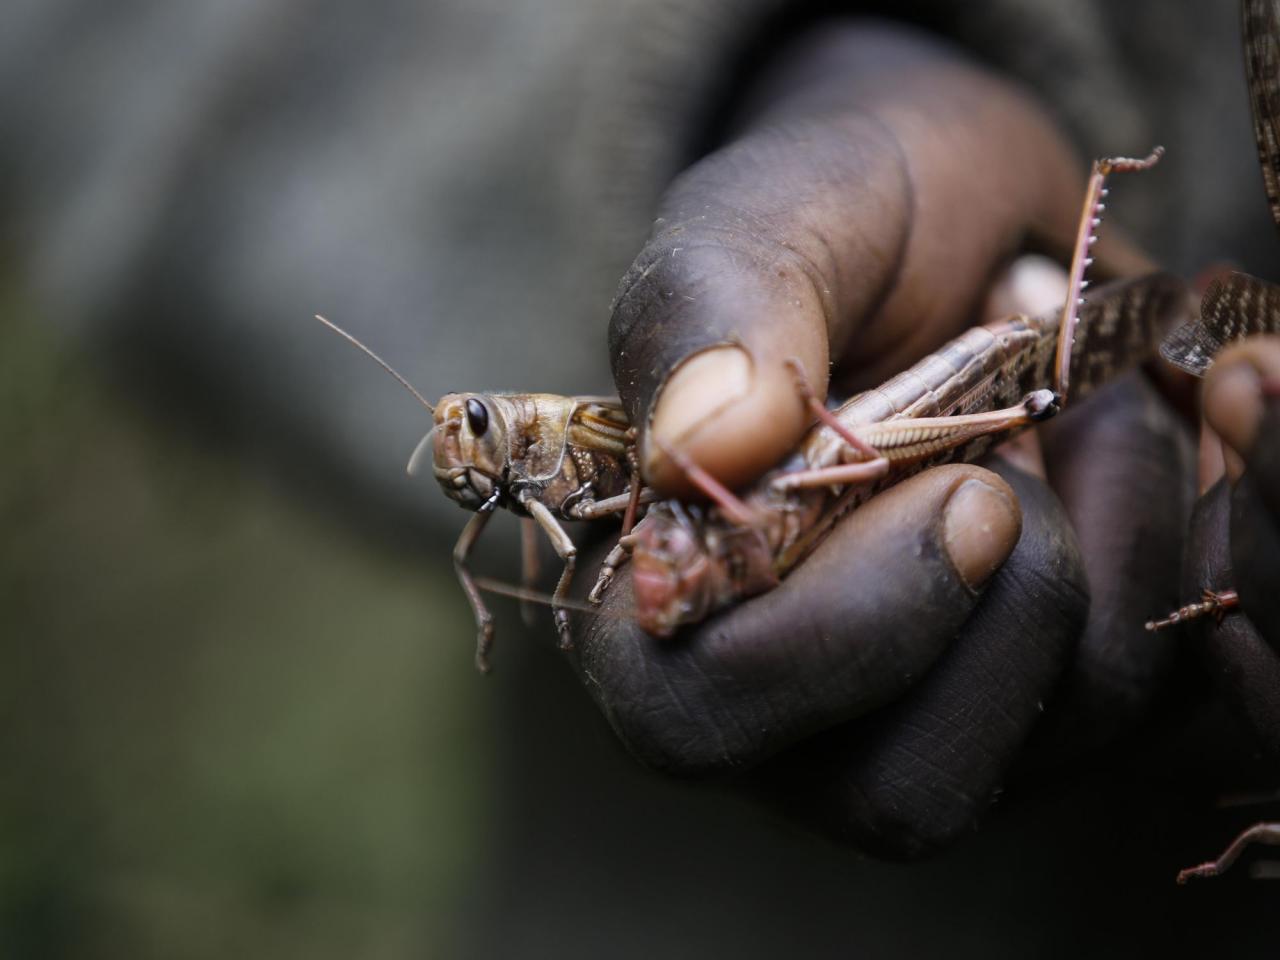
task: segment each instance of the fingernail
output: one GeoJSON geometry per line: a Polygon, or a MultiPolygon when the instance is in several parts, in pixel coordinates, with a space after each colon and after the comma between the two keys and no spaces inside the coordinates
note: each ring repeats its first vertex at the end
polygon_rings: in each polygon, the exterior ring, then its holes
{"type": "Polygon", "coordinates": [[[1210,426],[1236,452],[1246,454],[1251,450],[1263,411],[1262,387],[1260,376],[1254,366],[1245,360],[1231,362],[1226,369],[1214,369],[1204,397],[1204,415],[1210,426]]]}
{"type": "MultiPolygon", "coordinates": [[[[659,395],[650,426],[651,431],[669,445],[680,443],[703,424],[713,420],[718,412],[747,395],[752,388],[753,368],[751,359],[744,349],[736,346],[726,345],[708,349],[694,355],[680,364],[670,376],[659,395]]],[[[658,453],[656,446],[645,450],[645,461],[650,462],[658,453]]]]}
{"type": "Polygon", "coordinates": [[[1021,512],[1011,491],[1002,490],[980,480],[970,479],[965,482],[951,495],[945,507],[943,533],[945,548],[953,566],[964,583],[972,590],[982,587],[1009,555],[1018,541],[1021,528],[1021,512]]]}

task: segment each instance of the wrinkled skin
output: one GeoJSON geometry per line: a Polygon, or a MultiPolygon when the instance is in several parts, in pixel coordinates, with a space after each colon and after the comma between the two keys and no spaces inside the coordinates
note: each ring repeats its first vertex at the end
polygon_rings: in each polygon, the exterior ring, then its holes
{"type": "MultiPolygon", "coordinates": [[[[680,775],[753,772],[748,781],[801,819],[880,855],[902,857],[937,849],[972,827],[1035,734],[1041,764],[1108,749],[1149,718],[1177,655],[1177,645],[1151,644],[1142,621],[1176,602],[1181,543],[1194,486],[1189,431],[1141,376],[1131,375],[1041,431],[1049,481],[991,462],[1009,486],[979,466],[947,466],[908,480],[854,512],[782,585],[663,642],[633,623],[630,576],[620,576],[598,617],[578,619],[576,661],[586,686],[628,748],[647,765],[680,775]],[[1000,524],[973,513],[961,492],[979,487],[1017,504],[1000,524]],[[1005,541],[989,532],[1007,521],[1021,523],[1021,537],[1005,541]]],[[[806,425],[792,385],[766,359],[797,355],[820,393],[829,368],[843,392],[875,385],[974,322],[1000,268],[1029,241],[1062,252],[1073,237],[1085,167],[1031,99],[930,42],[880,26],[854,24],[802,41],[759,82],[728,143],[677,178],[662,201],[654,233],[621,285],[610,330],[615,376],[629,414],[732,485],[747,482],[792,446],[806,425]]],[[[660,486],[679,491],[684,480],[656,449],[645,450],[647,475],[660,486]]],[[[1144,267],[1110,235],[1097,248],[1116,274],[1144,267]]]]}
{"type": "Polygon", "coordinates": [[[1275,762],[1280,762],[1280,547],[1280,397],[1263,397],[1255,384],[1226,407],[1213,398],[1215,389],[1226,384],[1233,367],[1253,371],[1257,380],[1280,385],[1280,337],[1256,337],[1224,353],[1210,371],[1206,385],[1206,421],[1221,435],[1228,461],[1227,474],[1205,491],[1193,515],[1183,578],[1184,597],[1195,599],[1202,588],[1237,589],[1241,608],[1218,624],[1209,619],[1189,629],[1217,685],[1242,725],[1242,734],[1275,762]]]}

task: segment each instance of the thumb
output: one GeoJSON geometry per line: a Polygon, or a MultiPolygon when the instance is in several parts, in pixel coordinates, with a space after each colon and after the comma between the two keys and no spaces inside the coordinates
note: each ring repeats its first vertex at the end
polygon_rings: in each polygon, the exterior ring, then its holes
{"type": "MultiPolygon", "coordinates": [[[[664,197],[653,234],[621,284],[609,331],[615,381],[634,424],[683,452],[731,487],[747,483],[791,450],[809,423],[786,361],[798,358],[816,395],[825,397],[830,361],[854,386],[874,385],[907,366],[971,324],[991,277],[1033,231],[1052,249],[1069,248],[1078,211],[1080,171],[1060,135],[1028,97],[936,43],[900,28],[860,25],[832,28],[799,43],[764,82],[764,107],[751,116],[738,137],[679,176],[664,197]]],[[[647,438],[642,454],[647,480],[666,494],[688,494],[683,476],[647,438]]]]}

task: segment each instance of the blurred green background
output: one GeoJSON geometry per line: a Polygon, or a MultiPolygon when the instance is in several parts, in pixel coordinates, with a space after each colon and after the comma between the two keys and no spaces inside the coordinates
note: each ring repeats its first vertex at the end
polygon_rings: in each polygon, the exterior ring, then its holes
{"type": "MultiPolygon", "coordinates": [[[[319,310],[361,335],[431,396],[459,388],[606,393],[609,297],[648,230],[658,193],[723,127],[751,50],[778,41],[778,7],[768,1],[384,0],[361,6],[322,0],[14,0],[0,17],[0,960],[62,958],[737,957],[1273,955],[1280,936],[1273,889],[1240,876],[1185,892],[1172,887],[1174,871],[1209,854],[1259,811],[1214,809],[1212,785],[1189,792],[1172,757],[1145,757],[1142,770],[1088,770],[1073,784],[1000,802],[975,835],[934,861],[908,866],[867,862],[712,786],[671,783],[628,759],[556,650],[547,616],[526,631],[513,604],[501,601],[494,676],[473,671],[473,623],[448,559],[465,514],[400,469],[423,427],[422,411],[369,363],[308,319],[319,310]]],[[[934,26],[1044,95],[1086,155],[1170,146],[1161,168],[1117,201],[1117,218],[1165,262],[1189,274],[1222,256],[1269,276],[1276,259],[1249,132],[1234,5],[986,0],[965,3],[858,4],[934,26]]],[[[510,579],[514,522],[501,516],[487,533],[478,568],[510,579]]],[[[797,23],[840,5],[790,6],[797,23]]]]}
{"type": "Polygon", "coordinates": [[[424,944],[447,954],[484,853],[490,734],[485,687],[471,667],[471,619],[452,578],[447,549],[428,559],[377,548],[348,523],[330,522],[250,464],[162,428],[95,372],[91,360],[52,335],[11,287],[0,311],[0,511],[0,660],[0,956],[153,957],[387,957],[419,955],[424,944]]]}

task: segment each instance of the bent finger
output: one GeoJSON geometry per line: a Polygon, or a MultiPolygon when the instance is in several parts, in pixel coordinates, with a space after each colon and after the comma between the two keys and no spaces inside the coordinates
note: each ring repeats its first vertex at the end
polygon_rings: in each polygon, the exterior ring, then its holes
{"type": "Polygon", "coordinates": [[[624,577],[608,594],[601,616],[586,627],[578,662],[588,687],[620,736],[640,758],[654,767],[681,772],[708,772],[755,762],[802,738],[891,701],[921,676],[968,616],[987,581],[1017,543],[1021,519],[1014,493],[1000,477],[974,466],[950,466],[928,471],[878,496],[840,524],[827,539],[783,584],[667,641],[652,638],[627,619],[631,603],[630,580],[624,577]]]}
{"type": "MultiPolygon", "coordinates": [[[[1209,616],[1186,626],[1208,659],[1215,685],[1239,720],[1273,758],[1280,758],[1280,704],[1275,691],[1280,688],[1280,657],[1261,635],[1246,612],[1232,611],[1219,623],[1209,616]]],[[[1197,502],[1191,521],[1183,589],[1186,596],[1195,598],[1203,589],[1224,590],[1235,586],[1228,532],[1232,507],[1230,486],[1222,480],[1197,502]]]]}
{"type": "MultiPolygon", "coordinates": [[[[665,196],[652,235],[623,282],[614,306],[610,342],[616,381],[633,422],[646,425],[669,446],[678,446],[725,482],[738,485],[766,468],[793,446],[807,422],[785,361],[797,357],[818,395],[826,393],[828,361],[835,361],[850,388],[873,386],[957,333],[974,317],[994,270],[1034,232],[1055,252],[1069,248],[1078,214],[1082,170],[1058,132],[1029,98],[938,45],[902,30],[854,25],[802,41],[765,82],[764,107],[752,115],[739,137],[677,178],[665,196]]],[[[659,489],[681,491],[683,478],[650,443],[643,452],[648,477],[659,489]]]]}
{"type": "Polygon", "coordinates": [[[925,677],[896,703],[795,750],[761,772],[775,795],[792,814],[877,856],[910,859],[937,850],[968,830],[989,806],[1053,694],[1063,666],[1084,623],[1089,596],[1080,555],[1063,508],[1045,484],[1011,467],[995,466],[1014,489],[1023,508],[1023,534],[1011,557],[999,570],[956,637],[925,677]]]}
{"type": "Polygon", "coordinates": [[[1131,731],[1147,717],[1176,670],[1179,646],[1144,630],[1145,621],[1178,605],[1183,537],[1195,494],[1195,451],[1189,432],[1146,379],[1136,370],[1106,387],[1043,429],[1049,478],[1061,498],[1081,546],[1092,595],[1088,623],[1064,681],[1059,704],[1045,732],[1042,757],[1054,763],[1087,755],[1131,731]]]}
{"type": "Polygon", "coordinates": [[[1235,570],[1235,585],[1247,614],[1270,644],[1280,649],[1280,520],[1280,395],[1280,336],[1252,337],[1223,352],[1206,377],[1204,408],[1206,422],[1229,444],[1231,453],[1240,455],[1246,468],[1233,487],[1230,528],[1231,556],[1235,570]]]}

